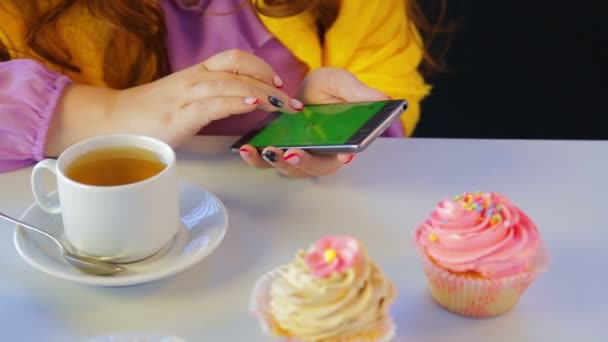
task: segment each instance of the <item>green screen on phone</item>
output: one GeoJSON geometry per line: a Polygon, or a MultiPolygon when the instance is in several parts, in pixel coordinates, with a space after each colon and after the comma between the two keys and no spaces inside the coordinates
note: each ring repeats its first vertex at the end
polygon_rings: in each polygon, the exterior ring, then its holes
{"type": "Polygon", "coordinates": [[[384,107],[387,101],[358,103],[348,103],[332,105],[307,105],[302,112],[295,114],[281,114],[271,122],[248,142],[255,147],[275,146],[322,145],[329,145],[344,144],[371,118],[384,107]]]}

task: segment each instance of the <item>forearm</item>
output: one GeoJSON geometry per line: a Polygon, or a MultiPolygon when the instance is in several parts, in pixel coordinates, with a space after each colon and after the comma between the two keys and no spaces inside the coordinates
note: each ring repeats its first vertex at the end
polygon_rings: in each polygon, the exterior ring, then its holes
{"type": "Polygon", "coordinates": [[[116,133],[117,129],[112,116],[117,90],[75,84],[66,87],[59,101],[51,119],[44,150],[45,156],[56,156],[71,145],[79,141],[102,134],[116,133]]]}

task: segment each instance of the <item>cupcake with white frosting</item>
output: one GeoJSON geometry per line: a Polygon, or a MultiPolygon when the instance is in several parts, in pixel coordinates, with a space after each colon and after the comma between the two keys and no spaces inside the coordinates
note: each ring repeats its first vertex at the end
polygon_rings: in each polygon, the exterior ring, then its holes
{"type": "Polygon", "coordinates": [[[394,333],[394,326],[388,309],[395,297],[395,288],[378,267],[369,257],[361,243],[351,237],[335,236],[326,236],[317,241],[310,249],[298,251],[291,263],[278,268],[259,279],[254,288],[251,303],[251,310],[258,317],[264,332],[284,340],[295,341],[388,341],[394,333]]]}

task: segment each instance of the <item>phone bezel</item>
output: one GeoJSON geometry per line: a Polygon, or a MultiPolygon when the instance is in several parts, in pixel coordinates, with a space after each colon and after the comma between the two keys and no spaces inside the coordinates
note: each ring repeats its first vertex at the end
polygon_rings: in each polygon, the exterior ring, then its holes
{"type": "MultiPolygon", "coordinates": [[[[345,143],[341,144],[300,145],[298,146],[274,146],[277,148],[284,150],[292,148],[301,149],[314,154],[354,153],[360,152],[366,149],[372,141],[378,137],[403,113],[407,110],[408,104],[406,100],[388,100],[384,106],[352,135],[345,143]]],[[[294,115],[292,114],[285,114],[278,112],[274,112],[269,115],[254,129],[237,140],[230,148],[233,153],[238,153],[240,148],[266,127],[271,122],[281,115],[294,115]]],[[[372,102],[355,102],[352,104],[363,104],[372,102]]],[[[260,151],[268,146],[256,147],[260,151]]]]}

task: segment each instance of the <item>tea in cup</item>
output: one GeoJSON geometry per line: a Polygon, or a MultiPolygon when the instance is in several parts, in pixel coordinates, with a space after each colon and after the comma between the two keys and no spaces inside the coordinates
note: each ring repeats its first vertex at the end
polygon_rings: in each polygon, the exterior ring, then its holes
{"type": "Polygon", "coordinates": [[[175,153],[171,147],[162,141],[149,137],[133,135],[107,135],[85,140],[66,149],[57,159],[44,159],[33,168],[31,181],[34,197],[41,208],[50,213],[61,214],[65,238],[76,251],[87,256],[108,258],[116,262],[131,262],[143,259],[157,253],[172,240],[180,225],[179,212],[178,182],[175,153]],[[45,169],[56,175],[58,197],[51,197],[44,189],[42,180],[45,169]]]}

